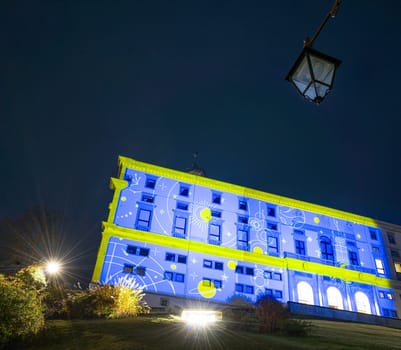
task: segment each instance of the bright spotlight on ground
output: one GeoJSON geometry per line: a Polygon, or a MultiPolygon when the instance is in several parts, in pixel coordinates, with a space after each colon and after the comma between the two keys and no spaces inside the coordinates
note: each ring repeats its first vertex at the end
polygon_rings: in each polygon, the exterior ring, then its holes
{"type": "Polygon", "coordinates": [[[60,270],[61,267],[59,262],[55,261],[49,261],[46,265],[46,272],[48,272],[50,274],[57,274],[60,270]]]}
{"type": "Polygon", "coordinates": [[[181,319],[183,320],[189,325],[199,327],[204,327],[210,324],[222,319],[222,314],[220,311],[208,310],[185,310],[182,312],[181,319]]]}

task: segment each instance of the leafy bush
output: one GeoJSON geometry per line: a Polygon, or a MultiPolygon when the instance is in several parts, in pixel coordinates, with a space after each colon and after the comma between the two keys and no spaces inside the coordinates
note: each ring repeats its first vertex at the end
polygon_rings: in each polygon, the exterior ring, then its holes
{"type": "Polygon", "coordinates": [[[67,297],[66,291],[51,284],[47,286],[46,290],[43,295],[44,313],[46,319],[56,319],[65,318],[67,315],[67,300],[66,295],[67,297]]]}
{"type": "Polygon", "coordinates": [[[142,289],[138,286],[132,278],[130,279],[123,279],[118,281],[119,285],[98,285],[90,290],[70,292],[68,295],[67,307],[72,318],[118,318],[134,316],[144,313],[148,313],[150,309],[147,304],[143,301],[144,294],[142,289]]]}
{"type": "Polygon", "coordinates": [[[311,331],[311,323],[307,321],[290,318],[290,314],[286,306],[270,296],[261,296],[256,304],[256,312],[258,316],[260,324],[260,331],[264,333],[279,333],[291,336],[306,336],[311,331]]]}
{"type": "Polygon", "coordinates": [[[266,333],[274,333],[280,331],[283,327],[285,320],[289,318],[289,313],[287,309],[279,302],[273,298],[267,296],[263,296],[256,302],[256,312],[258,316],[260,323],[260,331],[266,333]]]}
{"type": "Polygon", "coordinates": [[[42,304],[37,290],[30,285],[26,285],[23,281],[15,277],[6,277],[0,274],[0,347],[8,343],[10,340],[36,333],[41,330],[44,325],[44,317],[42,311],[42,304]]]}

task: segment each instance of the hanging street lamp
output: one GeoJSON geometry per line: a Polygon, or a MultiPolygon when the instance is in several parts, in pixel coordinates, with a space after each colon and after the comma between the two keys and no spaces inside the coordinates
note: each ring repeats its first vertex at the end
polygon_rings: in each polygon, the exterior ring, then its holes
{"type": "Polygon", "coordinates": [[[286,80],[293,83],[299,93],[308,100],[316,104],[320,104],[332,88],[336,71],[341,62],[342,61],[318,51],[312,48],[313,44],[330,17],[334,18],[336,16],[341,0],[335,0],[335,2],[315,33],[312,39],[306,38],[304,41],[304,47],[301,53],[287,75],[286,80]]]}

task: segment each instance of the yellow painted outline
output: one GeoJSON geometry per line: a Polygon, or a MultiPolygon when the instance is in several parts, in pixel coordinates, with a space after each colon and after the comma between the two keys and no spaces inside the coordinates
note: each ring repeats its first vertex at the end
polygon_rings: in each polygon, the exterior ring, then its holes
{"type": "Polygon", "coordinates": [[[187,183],[207,187],[212,189],[235,194],[241,196],[269,202],[279,205],[308,211],[314,213],[336,218],[373,227],[379,227],[374,219],[318,205],[269,193],[232,184],[188,173],[170,169],[134,160],[123,156],[118,156],[120,171],[119,178],[123,177],[127,168],[129,168],[162,177],[161,176],[187,183]]]}
{"type": "Polygon", "coordinates": [[[102,239],[93,276],[93,281],[99,281],[109,239],[113,236],[124,239],[128,239],[157,245],[165,247],[185,250],[191,252],[195,252],[247,262],[283,268],[337,278],[350,282],[355,282],[388,288],[392,287],[389,279],[378,277],[372,274],[332,266],[290,258],[283,258],[259,254],[215,245],[183,239],[132,229],[125,228],[105,222],[103,224],[104,230],[102,234],[102,239]]]}
{"type": "Polygon", "coordinates": [[[112,201],[109,205],[109,213],[107,221],[113,224],[116,211],[117,210],[118,200],[120,196],[121,190],[127,187],[128,187],[128,182],[124,180],[113,178],[111,178],[110,183],[110,189],[115,190],[112,201]]]}

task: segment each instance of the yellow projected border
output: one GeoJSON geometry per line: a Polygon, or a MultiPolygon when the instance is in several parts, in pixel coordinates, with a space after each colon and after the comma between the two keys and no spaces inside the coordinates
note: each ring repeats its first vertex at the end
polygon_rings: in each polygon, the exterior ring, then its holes
{"type": "MultiPolygon", "coordinates": [[[[305,210],[310,212],[340,219],[373,227],[379,227],[374,219],[346,212],[338,210],[285,197],[264,192],[257,190],[212,179],[188,173],[170,169],[134,160],[123,156],[118,156],[120,169],[119,177],[122,179],[127,168],[133,169],[161,177],[165,177],[190,184],[198,185],[221,191],[235,194],[239,196],[247,197],[297,209],[305,210]]],[[[117,203],[113,201],[116,205],[117,203]]]]}
{"type": "Polygon", "coordinates": [[[357,271],[312,262],[308,262],[292,258],[283,258],[265,255],[219,246],[212,245],[204,243],[147,232],[124,228],[105,222],[103,224],[104,228],[101,245],[100,246],[92,280],[99,281],[108,243],[111,237],[115,237],[143,242],[170,248],[181,249],[190,252],[196,252],[206,254],[210,256],[215,256],[247,262],[283,268],[337,278],[341,279],[348,282],[354,282],[389,288],[391,287],[391,280],[379,277],[375,275],[357,271]]]}

